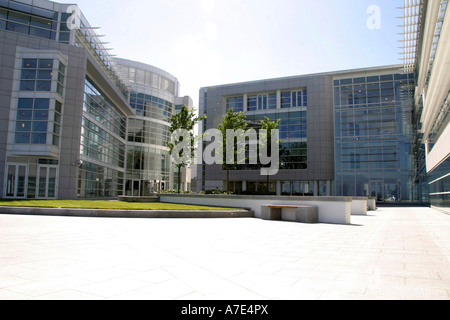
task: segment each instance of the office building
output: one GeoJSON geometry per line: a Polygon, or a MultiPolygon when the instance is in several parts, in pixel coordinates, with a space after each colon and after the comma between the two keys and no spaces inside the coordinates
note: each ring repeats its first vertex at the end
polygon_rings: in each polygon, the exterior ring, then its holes
{"type": "MultiPolygon", "coordinates": [[[[329,196],[374,196],[380,201],[412,201],[412,157],[411,153],[412,133],[412,100],[411,96],[415,75],[403,73],[402,65],[394,66],[309,75],[202,88],[200,92],[200,113],[207,114],[208,118],[203,124],[203,131],[218,127],[226,112],[232,107],[235,112],[243,111],[250,125],[257,123],[267,117],[272,120],[280,120],[280,170],[276,176],[260,176],[260,171],[242,167],[230,173],[231,189],[234,193],[255,194],[302,195],[329,196]]],[[[210,166],[202,165],[198,172],[203,189],[226,189],[226,174],[220,165],[210,166]]]]}
{"type": "MultiPolygon", "coordinates": [[[[193,108],[193,103],[191,97],[179,97],[179,89],[180,85],[177,78],[158,68],[137,62],[116,58],[115,60],[120,77],[124,80],[130,90],[129,104],[136,112],[135,116],[128,117],[128,128],[126,149],[126,171],[125,196],[147,196],[152,193],[168,189],[176,189],[178,180],[177,176],[178,172],[174,170],[166,143],[170,140],[170,121],[173,113],[179,111],[183,105],[193,108]]],[[[190,183],[189,170],[185,168],[182,180],[183,185],[182,189],[187,191],[190,183]]]]}
{"type": "Polygon", "coordinates": [[[177,103],[185,98],[178,97],[179,83],[174,77],[163,71],[153,67],[120,59],[114,60],[106,45],[76,6],[41,0],[0,0],[0,7],[0,140],[0,198],[37,199],[115,198],[120,195],[147,195],[151,192],[173,187],[173,175],[166,145],[168,123],[177,103]]]}
{"type": "Polygon", "coordinates": [[[405,69],[415,74],[417,79],[414,100],[415,127],[416,131],[415,143],[416,171],[415,182],[419,188],[418,198],[423,201],[429,201],[435,207],[450,212],[450,127],[449,123],[450,87],[450,23],[448,5],[448,0],[405,0],[404,7],[404,41],[403,45],[405,69]]]}

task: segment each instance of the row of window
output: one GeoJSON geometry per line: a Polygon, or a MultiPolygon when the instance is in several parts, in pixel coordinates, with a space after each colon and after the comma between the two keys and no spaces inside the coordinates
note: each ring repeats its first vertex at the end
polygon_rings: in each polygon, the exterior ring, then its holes
{"type": "Polygon", "coordinates": [[[33,199],[38,198],[55,198],[57,193],[56,183],[57,185],[57,168],[53,166],[45,166],[37,163],[36,161],[30,160],[29,163],[8,164],[7,168],[6,193],[6,197],[12,197],[33,199]]]}
{"type": "Polygon", "coordinates": [[[177,94],[176,93],[176,83],[161,75],[153,72],[123,65],[119,65],[118,68],[120,74],[130,82],[144,85],[155,88],[160,90],[165,91],[173,95],[177,94]]]}
{"type": "Polygon", "coordinates": [[[402,101],[410,94],[413,82],[405,82],[406,80],[400,81],[379,82],[373,83],[335,86],[334,95],[335,107],[349,107],[361,105],[363,106],[367,105],[375,105],[382,103],[391,103],[395,101],[402,101]]]}
{"type": "Polygon", "coordinates": [[[280,134],[280,139],[295,139],[308,138],[307,111],[299,111],[297,112],[293,112],[275,113],[260,115],[251,115],[247,116],[247,120],[254,122],[258,122],[262,120],[266,117],[273,121],[281,120],[279,128],[280,134]]]}
{"type": "Polygon", "coordinates": [[[51,132],[51,144],[59,147],[61,130],[62,108],[62,104],[56,100],[54,109],[51,110],[50,105],[50,99],[45,99],[22,98],[18,99],[16,120],[15,137],[15,144],[24,144],[43,145],[48,144],[48,133],[51,132]],[[49,117],[53,114],[53,118],[49,117]]]}
{"type": "Polygon", "coordinates": [[[406,141],[384,140],[386,141],[366,141],[348,142],[336,141],[336,167],[338,170],[343,169],[400,169],[408,170],[410,167],[410,144],[406,141]]]}
{"type": "Polygon", "coordinates": [[[137,143],[150,144],[162,146],[166,147],[166,142],[170,140],[169,126],[150,121],[141,120],[141,119],[130,118],[128,122],[128,141],[137,143]]]}
{"type": "Polygon", "coordinates": [[[135,180],[161,180],[163,176],[170,176],[170,156],[168,151],[155,148],[133,146],[135,147],[129,147],[127,153],[127,178],[135,180]]]}
{"type": "Polygon", "coordinates": [[[81,198],[102,198],[109,197],[114,198],[123,194],[124,182],[124,174],[123,172],[108,168],[92,163],[84,163],[79,171],[78,184],[78,196],[81,198]]]}
{"type": "MultiPolygon", "coordinates": [[[[253,95],[248,95],[247,100],[246,106],[246,110],[244,110],[244,98],[243,96],[227,98],[226,103],[227,110],[233,109],[236,112],[252,111],[267,110],[274,110],[278,108],[278,103],[277,92],[268,93],[253,95]]],[[[293,108],[300,107],[307,107],[308,103],[308,97],[306,88],[301,90],[297,90],[291,91],[281,92],[281,100],[280,105],[281,109],[293,108]]]]}
{"type": "Polygon", "coordinates": [[[7,8],[7,4],[2,4],[0,7],[0,30],[5,30],[37,37],[50,40],[56,40],[58,32],[58,25],[60,25],[59,37],[58,41],[65,43],[69,43],[70,31],[67,27],[66,21],[72,14],[62,13],[61,20],[58,24],[59,13],[52,11],[40,8],[29,6],[25,4],[19,4],[11,1],[9,6],[21,6],[16,9],[21,11],[17,11],[11,8],[7,8]]]}
{"type": "MultiPolygon", "coordinates": [[[[22,63],[20,87],[20,91],[24,91],[47,92],[51,91],[54,68],[54,59],[23,59],[22,63]]],[[[56,91],[63,97],[63,92],[66,66],[59,61],[57,73],[57,84],[56,91]]]]}
{"type": "Polygon", "coordinates": [[[106,131],[99,127],[94,123],[83,117],[82,126],[81,149],[81,154],[85,156],[116,167],[125,168],[125,144],[123,143],[106,131]]]}
{"type": "Polygon", "coordinates": [[[412,126],[408,120],[411,119],[411,113],[399,107],[395,107],[391,105],[391,106],[384,108],[362,109],[357,110],[337,111],[336,114],[335,120],[336,137],[357,137],[395,135],[402,135],[404,136],[412,134],[412,126]]]}
{"type": "Polygon", "coordinates": [[[334,86],[345,85],[358,84],[365,83],[389,81],[398,80],[398,81],[409,80],[414,80],[414,74],[386,74],[388,75],[384,75],[378,76],[380,75],[373,76],[363,77],[344,79],[338,80],[334,80],[334,86]]]}
{"type": "Polygon", "coordinates": [[[113,133],[124,139],[126,138],[126,116],[118,110],[110,100],[93,84],[91,80],[87,78],[85,84],[85,91],[83,111],[113,133]]]}
{"type": "Polygon", "coordinates": [[[158,120],[161,120],[169,123],[173,113],[174,104],[166,100],[149,95],[140,93],[132,92],[130,94],[130,106],[136,110],[136,114],[142,116],[158,120]]]}

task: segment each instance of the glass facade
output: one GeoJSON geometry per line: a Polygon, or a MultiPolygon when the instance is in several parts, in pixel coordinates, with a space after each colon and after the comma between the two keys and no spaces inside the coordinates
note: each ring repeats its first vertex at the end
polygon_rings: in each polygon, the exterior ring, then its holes
{"type": "Polygon", "coordinates": [[[430,199],[430,203],[434,206],[443,209],[450,213],[450,156],[437,168],[430,173],[429,172],[428,180],[430,199]]]}
{"type": "Polygon", "coordinates": [[[284,92],[281,93],[281,108],[283,109],[288,108],[303,107],[307,107],[308,101],[307,91],[308,90],[305,89],[301,90],[296,90],[292,91],[284,92]]]}
{"type": "Polygon", "coordinates": [[[157,89],[168,93],[172,95],[177,95],[177,84],[173,81],[162,75],[156,72],[139,68],[123,65],[119,65],[118,68],[119,72],[123,78],[133,84],[144,85],[149,88],[157,89]]]}
{"type": "Polygon", "coordinates": [[[47,134],[49,121],[50,99],[31,99],[19,98],[18,103],[18,108],[16,120],[15,141],[16,144],[26,144],[43,145],[47,144],[47,134]]]}
{"type": "Polygon", "coordinates": [[[136,143],[149,144],[153,145],[158,146],[166,147],[166,142],[170,140],[169,126],[164,124],[147,120],[136,118],[130,118],[128,122],[128,141],[136,143]]]}
{"type": "Polygon", "coordinates": [[[69,43],[70,37],[70,31],[67,26],[67,22],[72,13],[61,13],[28,4],[5,0],[0,0],[0,30],[5,30],[49,40],[55,40],[64,43],[69,43]]]}
{"type": "Polygon", "coordinates": [[[136,145],[134,146],[129,146],[127,153],[127,170],[126,195],[135,196],[148,196],[152,191],[163,190],[169,187],[170,175],[170,156],[168,151],[166,150],[144,145],[136,145]]]}
{"type": "Polygon", "coordinates": [[[83,162],[79,170],[78,195],[81,198],[93,198],[116,197],[123,194],[125,169],[125,147],[126,125],[126,116],[114,106],[114,104],[95,85],[91,79],[86,78],[81,135],[81,140],[80,153],[83,158],[88,160],[83,162]]]}
{"type": "Polygon", "coordinates": [[[276,92],[274,93],[264,94],[254,95],[250,95],[248,96],[248,100],[247,107],[248,111],[269,110],[277,109],[277,94],[276,92]]]}
{"type": "Polygon", "coordinates": [[[58,13],[48,10],[10,1],[0,1],[0,30],[5,30],[19,33],[34,36],[45,39],[56,40],[58,22],[58,13]]]}
{"type": "Polygon", "coordinates": [[[153,96],[144,93],[130,92],[130,106],[136,110],[137,115],[166,122],[169,122],[172,115],[174,106],[172,102],[153,96]]]}
{"type": "Polygon", "coordinates": [[[244,97],[242,96],[238,96],[240,97],[236,97],[228,98],[227,101],[227,111],[233,108],[234,112],[244,112],[244,97]]]}
{"type": "Polygon", "coordinates": [[[106,95],[102,94],[88,77],[85,83],[85,92],[83,110],[85,114],[89,116],[92,120],[102,124],[106,130],[114,134],[123,139],[126,137],[126,123],[127,119],[125,115],[116,108],[109,100],[106,95]]]}
{"type": "Polygon", "coordinates": [[[390,75],[374,76],[335,80],[334,85],[336,172],[335,187],[335,193],[339,196],[365,196],[374,197],[380,202],[412,201],[412,183],[413,171],[412,142],[413,138],[412,123],[412,91],[414,87],[414,76],[410,74],[388,74],[390,75]]]}
{"type": "MultiPolygon", "coordinates": [[[[280,138],[281,142],[280,147],[280,169],[293,170],[304,170],[308,168],[308,146],[307,139],[308,135],[307,116],[307,111],[295,111],[293,112],[289,112],[269,113],[257,115],[247,115],[247,120],[251,123],[259,123],[267,117],[272,121],[281,120],[279,128],[280,132],[280,138]]],[[[259,170],[260,166],[250,166],[245,166],[245,170],[259,170]]]]}
{"type": "Polygon", "coordinates": [[[57,160],[45,159],[40,159],[32,157],[25,158],[23,157],[8,157],[6,184],[6,190],[5,194],[7,198],[47,199],[48,198],[52,199],[57,197],[59,161],[57,160]]]}
{"type": "Polygon", "coordinates": [[[62,111],[63,107],[62,103],[58,100],[64,96],[65,67],[63,63],[50,59],[23,59],[20,75],[20,86],[21,96],[28,96],[32,92],[51,92],[53,79],[56,78],[56,88],[59,95],[58,99],[42,98],[18,98],[17,103],[17,108],[15,134],[15,144],[21,144],[44,145],[49,144],[58,147],[60,142],[62,111]],[[57,72],[57,76],[53,77],[54,72],[57,72]],[[56,64],[57,69],[53,69],[56,64]]]}
{"type": "Polygon", "coordinates": [[[22,63],[21,77],[20,86],[20,91],[41,91],[47,92],[51,91],[51,87],[53,71],[53,59],[24,59],[22,63]]]}

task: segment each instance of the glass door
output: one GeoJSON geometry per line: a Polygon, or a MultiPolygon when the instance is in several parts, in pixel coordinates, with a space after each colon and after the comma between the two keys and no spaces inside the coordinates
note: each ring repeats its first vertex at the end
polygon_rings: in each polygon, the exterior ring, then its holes
{"type": "Polygon", "coordinates": [[[8,198],[26,198],[26,184],[27,176],[27,165],[15,164],[9,164],[7,169],[6,196],[8,198]]]}
{"type": "Polygon", "coordinates": [[[37,198],[44,199],[55,199],[57,196],[56,192],[57,188],[57,167],[49,166],[39,166],[38,171],[38,190],[37,198]]]}
{"type": "Polygon", "coordinates": [[[384,202],[383,181],[371,181],[370,184],[370,197],[372,197],[376,198],[376,201],[379,202],[384,202]]]}

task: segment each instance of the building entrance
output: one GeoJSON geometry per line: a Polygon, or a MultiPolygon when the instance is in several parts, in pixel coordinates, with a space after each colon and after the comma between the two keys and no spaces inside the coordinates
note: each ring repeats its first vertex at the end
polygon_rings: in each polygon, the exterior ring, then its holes
{"type": "Polygon", "coordinates": [[[27,173],[28,169],[26,165],[16,164],[10,164],[7,166],[6,189],[6,198],[26,198],[27,173]]]}
{"type": "Polygon", "coordinates": [[[5,197],[7,198],[26,199],[24,198],[33,199],[57,199],[57,185],[58,167],[56,166],[41,165],[37,166],[33,165],[8,163],[7,168],[5,197]]]}
{"type": "Polygon", "coordinates": [[[377,181],[370,181],[369,188],[370,188],[369,193],[371,198],[372,197],[376,198],[376,201],[379,202],[384,202],[383,182],[384,181],[375,180],[377,181]]]}

